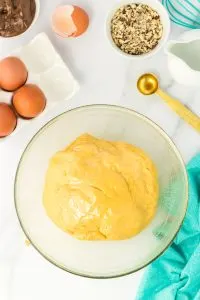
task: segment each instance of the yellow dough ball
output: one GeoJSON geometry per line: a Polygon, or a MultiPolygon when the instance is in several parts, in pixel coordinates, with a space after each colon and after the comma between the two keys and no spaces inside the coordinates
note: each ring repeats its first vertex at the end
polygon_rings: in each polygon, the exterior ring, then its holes
{"type": "Polygon", "coordinates": [[[121,240],[130,238],[138,233],[145,228],[152,219],[156,210],[158,198],[158,186],[157,173],[154,165],[150,158],[140,149],[126,143],[120,142],[112,142],[96,138],[88,134],[84,134],[76,139],[73,143],[64,150],[55,154],[50,161],[46,177],[43,199],[43,203],[47,214],[54,223],[61,229],[79,239],[86,240],[121,240]]]}

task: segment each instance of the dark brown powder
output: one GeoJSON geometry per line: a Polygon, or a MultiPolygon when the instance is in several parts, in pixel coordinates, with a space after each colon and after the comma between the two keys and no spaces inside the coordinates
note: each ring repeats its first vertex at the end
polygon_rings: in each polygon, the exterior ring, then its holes
{"type": "Polygon", "coordinates": [[[35,0],[0,0],[0,36],[5,37],[11,37],[16,36],[26,31],[30,26],[33,21],[36,11],[36,5],[35,0]]]}

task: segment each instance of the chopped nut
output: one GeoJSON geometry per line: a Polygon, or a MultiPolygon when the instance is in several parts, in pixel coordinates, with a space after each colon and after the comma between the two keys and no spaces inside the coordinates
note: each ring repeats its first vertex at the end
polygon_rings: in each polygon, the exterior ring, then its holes
{"type": "Polygon", "coordinates": [[[130,4],[120,7],[116,12],[113,17],[111,21],[111,33],[114,43],[123,51],[131,55],[139,55],[144,54],[149,52],[156,47],[158,43],[162,36],[163,31],[163,27],[158,13],[148,5],[140,4],[130,4]]]}

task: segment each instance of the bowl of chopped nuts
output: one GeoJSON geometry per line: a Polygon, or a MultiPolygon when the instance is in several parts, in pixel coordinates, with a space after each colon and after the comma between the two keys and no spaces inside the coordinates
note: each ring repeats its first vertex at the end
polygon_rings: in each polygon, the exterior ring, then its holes
{"type": "Polygon", "coordinates": [[[163,5],[157,0],[127,0],[125,1],[121,1],[112,9],[107,18],[106,25],[106,33],[112,47],[119,53],[127,58],[138,59],[148,58],[158,52],[163,47],[167,40],[170,32],[170,20],[167,12],[163,5]]]}

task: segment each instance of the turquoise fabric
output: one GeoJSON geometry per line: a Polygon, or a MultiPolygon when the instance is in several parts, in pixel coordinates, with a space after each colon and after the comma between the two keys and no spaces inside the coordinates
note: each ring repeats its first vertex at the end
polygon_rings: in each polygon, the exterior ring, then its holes
{"type": "Polygon", "coordinates": [[[164,254],[149,266],[145,274],[137,296],[135,300],[200,300],[200,154],[191,160],[187,167],[189,182],[189,203],[185,219],[180,231],[172,244],[164,254]]]}

